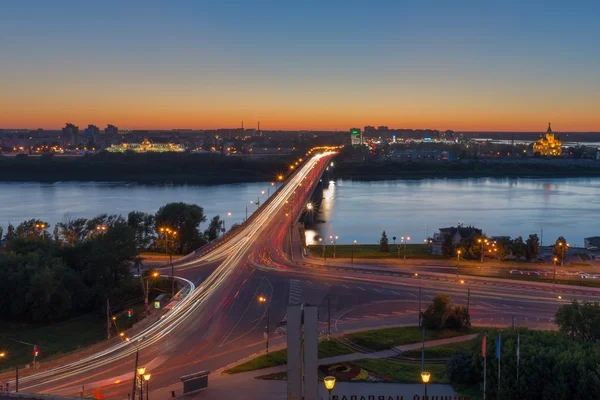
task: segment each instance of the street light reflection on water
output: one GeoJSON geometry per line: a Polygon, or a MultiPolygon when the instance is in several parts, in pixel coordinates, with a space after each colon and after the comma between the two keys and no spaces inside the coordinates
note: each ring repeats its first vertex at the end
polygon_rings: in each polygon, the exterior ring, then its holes
{"type": "MultiPolygon", "coordinates": [[[[327,187],[323,191],[323,200],[318,211],[316,218],[318,220],[327,222],[332,214],[332,210],[334,206],[335,194],[335,190],[336,186],[334,181],[330,181],[327,187]]],[[[312,229],[305,230],[305,236],[307,245],[313,245],[318,243],[319,234],[325,237],[333,236],[333,228],[330,228],[329,225],[323,224],[319,225],[320,232],[312,229]]]]}

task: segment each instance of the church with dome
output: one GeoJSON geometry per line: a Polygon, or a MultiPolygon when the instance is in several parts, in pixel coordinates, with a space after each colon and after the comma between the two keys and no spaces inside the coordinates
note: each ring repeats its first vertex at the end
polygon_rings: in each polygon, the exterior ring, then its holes
{"type": "Polygon", "coordinates": [[[533,143],[533,154],[538,154],[542,156],[558,156],[562,155],[562,143],[560,139],[559,134],[552,131],[551,125],[549,122],[548,128],[545,134],[540,135],[540,137],[537,141],[533,143]]]}

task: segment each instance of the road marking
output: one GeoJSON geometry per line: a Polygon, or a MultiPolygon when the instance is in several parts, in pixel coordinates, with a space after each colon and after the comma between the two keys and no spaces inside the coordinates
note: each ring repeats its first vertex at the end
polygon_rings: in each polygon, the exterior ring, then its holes
{"type": "Polygon", "coordinates": [[[363,287],[357,286],[357,288],[363,291],[365,291],[365,289],[361,288],[363,287]]]}
{"type": "Polygon", "coordinates": [[[308,280],[304,281],[312,285],[314,284],[310,281],[308,280]]]}
{"type": "Polygon", "coordinates": [[[401,295],[399,293],[392,290],[389,290],[390,292],[396,295],[401,295]]]}
{"type": "Polygon", "coordinates": [[[350,289],[348,286],[344,285],[341,285],[347,289],[350,289]]]}
{"type": "Polygon", "coordinates": [[[379,313],[377,314],[378,316],[389,317],[389,314],[384,314],[379,313]]]}
{"type": "Polygon", "coordinates": [[[381,291],[375,288],[373,288],[373,290],[379,293],[383,293],[381,291]]]}
{"type": "Polygon", "coordinates": [[[407,295],[411,296],[415,298],[417,297],[417,295],[413,293],[404,293],[407,295]]]}
{"type": "Polygon", "coordinates": [[[404,313],[403,312],[393,311],[392,313],[394,314],[403,315],[404,313]]]}
{"type": "Polygon", "coordinates": [[[353,321],[359,320],[358,318],[344,317],[344,320],[355,320],[353,321]]]}
{"type": "Polygon", "coordinates": [[[494,306],[488,303],[483,302],[479,302],[482,304],[486,306],[491,308],[495,308],[494,306]]]}
{"type": "Polygon", "coordinates": [[[326,282],[322,282],[329,287],[333,286],[332,285],[326,282]]]}

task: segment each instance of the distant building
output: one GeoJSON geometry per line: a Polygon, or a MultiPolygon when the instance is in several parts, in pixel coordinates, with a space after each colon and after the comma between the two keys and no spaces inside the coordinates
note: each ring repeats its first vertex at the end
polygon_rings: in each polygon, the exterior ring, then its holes
{"type": "Polygon", "coordinates": [[[541,135],[539,139],[533,143],[533,151],[534,155],[538,153],[543,156],[560,156],[562,153],[562,143],[558,134],[553,132],[551,128],[551,124],[549,122],[548,128],[545,134],[541,135]]]}
{"type": "Polygon", "coordinates": [[[133,151],[138,153],[153,152],[183,152],[186,150],[185,147],[180,144],[166,143],[151,143],[148,139],[144,139],[141,143],[122,143],[118,145],[112,145],[106,149],[109,152],[120,152],[133,151]]]}
{"type": "Polygon", "coordinates": [[[100,129],[97,126],[93,125],[88,125],[88,126],[85,130],[85,134],[88,136],[92,136],[97,135],[100,133],[100,129]]]}
{"type": "Polygon", "coordinates": [[[350,139],[351,145],[359,145],[363,144],[363,136],[360,130],[361,129],[353,128],[350,131],[350,139]]]}
{"type": "Polygon", "coordinates": [[[115,126],[110,124],[104,129],[105,134],[110,135],[116,135],[119,133],[119,129],[115,126]]]}
{"type": "Polygon", "coordinates": [[[584,238],[584,246],[585,248],[589,248],[593,247],[600,248],[600,236],[594,236],[596,237],[592,237],[584,238]]]}
{"type": "Polygon", "coordinates": [[[71,123],[66,123],[66,125],[62,130],[62,134],[63,134],[65,138],[69,138],[71,144],[73,145],[77,145],[78,139],[79,128],[73,124],[71,123]]]}

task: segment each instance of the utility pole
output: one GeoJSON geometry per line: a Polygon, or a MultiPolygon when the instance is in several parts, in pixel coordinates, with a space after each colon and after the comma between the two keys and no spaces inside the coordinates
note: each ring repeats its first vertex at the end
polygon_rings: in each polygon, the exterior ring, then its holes
{"type": "MultiPolygon", "coordinates": [[[[136,356],[135,360],[134,373],[133,386],[131,396],[131,400],[135,400],[136,388],[137,378],[137,374],[139,355],[139,350],[140,349],[136,350],[136,356]]],[[[142,400],[144,399],[139,399],[142,400]]]]}
{"type": "Polygon", "coordinates": [[[328,299],[328,334],[327,338],[329,342],[330,339],[331,329],[331,298],[329,294],[328,299]]]}
{"type": "Polygon", "coordinates": [[[107,296],[106,302],[106,306],[107,326],[107,339],[110,339],[111,336],[110,332],[111,328],[110,315],[110,311],[109,300],[107,296]]]}
{"type": "Polygon", "coordinates": [[[19,368],[17,364],[16,368],[16,372],[15,389],[17,393],[19,390],[19,368]]]}

